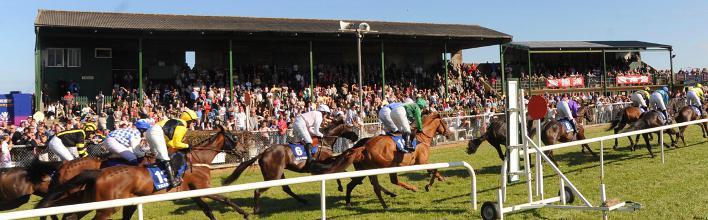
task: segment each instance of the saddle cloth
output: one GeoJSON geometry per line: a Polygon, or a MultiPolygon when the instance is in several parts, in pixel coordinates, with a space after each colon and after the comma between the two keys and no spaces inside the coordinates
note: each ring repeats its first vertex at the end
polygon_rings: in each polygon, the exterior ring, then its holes
{"type": "MultiPolygon", "coordinates": [[[[160,165],[152,164],[146,167],[152,178],[155,191],[158,191],[167,188],[170,184],[168,180],[167,175],[160,165]]],[[[177,171],[176,177],[181,178],[184,174],[187,168],[187,164],[183,153],[179,152],[175,152],[171,157],[171,163],[173,170],[177,171]]]]}
{"type": "Polygon", "coordinates": [[[699,108],[695,106],[691,106],[692,108],[698,116],[701,116],[701,112],[700,108],[699,108]]]}
{"type": "Polygon", "coordinates": [[[568,119],[561,119],[557,121],[563,126],[564,126],[566,133],[574,132],[574,129],[571,123],[568,119]]]}
{"type": "MultiPolygon", "coordinates": [[[[296,161],[306,160],[307,158],[304,145],[299,143],[289,143],[289,145],[294,156],[296,161]]],[[[311,154],[313,154],[313,155],[317,152],[318,148],[316,145],[313,145],[311,149],[311,154]]]]}
{"type": "MultiPolygon", "coordinates": [[[[404,153],[409,153],[409,150],[406,150],[405,147],[405,141],[402,136],[390,134],[387,135],[390,136],[396,145],[397,150],[404,153]]],[[[411,147],[412,151],[410,152],[414,152],[417,147],[417,139],[414,138],[411,142],[411,147]]]]}

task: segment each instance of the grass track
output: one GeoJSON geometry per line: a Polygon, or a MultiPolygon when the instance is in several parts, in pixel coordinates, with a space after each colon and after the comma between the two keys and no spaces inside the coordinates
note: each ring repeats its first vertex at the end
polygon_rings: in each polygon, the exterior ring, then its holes
{"type": "MultiPolygon", "coordinates": [[[[695,125],[687,130],[687,147],[673,148],[666,150],[666,164],[661,164],[658,147],[654,144],[655,158],[650,158],[644,146],[633,152],[628,149],[626,139],[620,140],[620,149],[612,151],[610,142],[605,142],[606,178],[608,197],[638,202],[645,206],[642,210],[632,213],[610,213],[611,219],[708,219],[708,183],[704,182],[708,174],[708,145],[695,125]]],[[[337,192],[335,181],[327,181],[328,195],[327,199],[328,219],[480,219],[479,211],[471,209],[469,201],[469,177],[464,169],[448,169],[440,171],[448,180],[434,184],[430,192],[410,192],[389,183],[387,175],[379,177],[383,186],[397,193],[397,198],[384,197],[391,209],[387,211],[382,210],[368,181],[356,188],[353,194],[354,209],[344,208],[344,193],[337,192]]],[[[315,219],[320,217],[319,196],[319,183],[292,185],[294,192],[309,200],[312,204],[302,205],[286,195],[280,188],[274,188],[266,192],[261,200],[261,214],[250,218],[255,219],[315,219]]],[[[466,161],[474,167],[478,177],[479,207],[483,201],[494,200],[499,184],[500,161],[492,147],[485,143],[475,155],[467,155],[463,146],[438,149],[433,151],[431,162],[466,161]]],[[[599,159],[582,153],[579,146],[563,149],[555,152],[556,157],[567,176],[595,206],[599,203],[599,159]]],[[[146,204],[144,211],[147,219],[206,219],[199,208],[190,200],[146,204]]],[[[505,216],[509,219],[596,219],[601,218],[600,212],[542,209],[515,213],[505,216]]],[[[508,189],[507,205],[522,203],[526,198],[526,184],[515,184],[508,189]]],[[[558,193],[558,177],[552,173],[550,167],[545,166],[545,192],[549,197],[558,193]]],[[[240,215],[219,203],[208,200],[218,219],[241,219],[240,215]]],[[[232,193],[227,195],[248,211],[252,211],[252,191],[232,193]]],[[[424,172],[401,174],[401,181],[412,183],[422,189],[428,179],[424,172]]],[[[236,183],[263,181],[258,169],[249,169],[236,183]]],[[[233,170],[214,171],[212,182],[214,186],[219,186],[221,180],[233,170]]],[[[611,134],[604,131],[604,127],[588,129],[589,138],[611,134]]],[[[600,144],[595,142],[590,147],[597,152],[600,144]]],[[[30,209],[35,203],[25,204],[21,209],[30,209]]],[[[287,171],[286,177],[302,176],[287,171]]],[[[37,201],[39,197],[33,197],[33,201],[37,201]]]]}

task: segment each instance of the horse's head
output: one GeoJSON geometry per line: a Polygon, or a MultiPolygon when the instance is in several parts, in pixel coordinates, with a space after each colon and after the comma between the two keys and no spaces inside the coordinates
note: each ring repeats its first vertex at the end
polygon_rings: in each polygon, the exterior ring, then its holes
{"type": "Polygon", "coordinates": [[[447,124],[438,113],[432,113],[427,115],[423,118],[423,133],[424,135],[430,137],[428,138],[433,138],[435,134],[441,134],[447,137],[450,137],[451,133],[447,124]]]}
{"type": "MultiPolygon", "coordinates": [[[[324,133],[327,138],[332,137],[338,137],[345,138],[351,141],[352,142],[356,142],[359,138],[358,134],[354,131],[354,126],[348,125],[342,120],[337,120],[332,122],[324,129],[324,133]]],[[[334,142],[334,140],[331,141],[334,142]]]]}
{"type": "MultiPolygon", "coordinates": [[[[253,140],[247,135],[240,135],[240,138],[228,131],[219,124],[216,129],[218,130],[217,135],[222,135],[224,138],[224,142],[223,146],[221,150],[227,153],[241,157],[245,156],[249,154],[248,148],[254,144],[253,140]]],[[[242,133],[248,133],[247,131],[242,133]]]]}
{"type": "Polygon", "coordinates": [[[477,139],[470,140],[468,143],[467,152],[468,154],[472,154],[476,153],[476,152],[481,144],[482,143],[482,139],[481,138],[477,138],[477,139]]]}
{"type": "Polygon", "coordinates": [[[578,117],[581,118],[586,118],[584,119],[590,122],[593,122],[594,119],[593,118],[591,112],[590,114],[591,109],[590,106],[582,106],[578,111],[578,117]]]}

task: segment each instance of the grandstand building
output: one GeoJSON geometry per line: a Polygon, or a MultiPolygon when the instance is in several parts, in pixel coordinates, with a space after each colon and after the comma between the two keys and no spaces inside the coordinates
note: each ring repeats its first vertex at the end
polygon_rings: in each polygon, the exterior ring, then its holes
{"type": "MultiPolygon", "coordinates": [[[[228,77],[234,81],[258,80],[268,82],[279,83],[269,75],[284,73],[287,78],[302,73],[309,81],[309,75],[315,74],[316,65],[357,64],[356,38],[354,33],[340,31],[339,20],[331,20],[175,15],[40,10],[35,20],[36,46],[36,95],[42,93],[48,100],[56,100],[64,94],[68,85],[74,83],[80,85],[79,95],[91,97],[100,92],[109,93],[114,86],[132,86],[120,83],[127,81],[140,89],[145,81],[173,81],[185,64],[186,54],[191,52],[194,56],[194,65],[203,69],[223,69],[228,77]]],[[[476,25],[414,23],[366,21],[375,32],[365,34],[362,46],[363,66],[382,67],[364,74],[367,83],[383,83],[401,77],[411,78],[432,76],[401,76],[385,77],[386,67],[415,65],[420,68],[441,68],[446,61],[449,53],[453,63],[462,61],[461,50],[511,42],[513,36],[476,25]]],[[[41,106],[41,99],[37,96],[37,106],[41,106]]],[[[228,89],[234,84],[225,84],[228,89]]]]}

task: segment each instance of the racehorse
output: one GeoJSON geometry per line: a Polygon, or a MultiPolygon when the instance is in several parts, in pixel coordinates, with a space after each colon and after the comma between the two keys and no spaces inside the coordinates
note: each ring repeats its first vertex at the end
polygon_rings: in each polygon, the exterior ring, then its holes
{"type": "MultiPolygon", "coordinates": [[[[654,110],[643,113],[640,119],[627,129],[627,131],[631,131],[652,128],[661,126],[665,125],[665,120],[671,120],[669,119],[664,119],[663,113],[657,110],[654,110]]],[[[655,156],[651,150],[651,146],[649,143],[649,133],[645,133],[641,135],[645,141],[647,150],[652,158],[655,156]]],[[[672,135],[677,133],[672,129],[668,129],[667,132],[671,140],[671,146],[675,146],[675,142],[672,135]]],[[[634,151],[636,147],[636,142],[631,148],[632,151],[634,151]]],[[[655,132],[655,133],[659,134],[659,131],[655,132]]]]}
{"type": "MultiPolygon", "coordinates": [[[[623,109],[622,111],[618,112],[619,116],[618,118],[612,120],[610,127],[605,131],[614,130],[614,134],[617,134],[624,129],[626,125],[630,125],[637,121],[641,117],[642,113],[639,107],[630,106],[623,109]]],[[[639,135],[637,135],[633,141],[631,137],[627,137],[632,145],[634,147],[635,143],[639,141],[639,135]]],[[[616,150],[618,146],[618,139],[614,139],[615,142],[613,148],[616,150]]]]}
{"type": "MultiPolygon", "coordinates": [[[[74,189],[83,185],[86,189],[77,193],[82,203],[87,202],[102,201],[133,197],[206,188],[210,187],[211,178],[209,165],[219,152],[224,152],[240,156],[247,155],[248,151],[244,145],[253,145],[252,139],[245,137],[239,139],[219,125],[216,134],[202,143],[193,147],[186,154],[186,160],[190,162],[188,167],[184,173],[182,185],[155,191],[152,178],[145,166],[118,166],[106,168],[99,171],[85,172],[75,177],[62,186],[55,194],[66,194],[68,189],[74,189]]],[[[232,207],[246,218],[248,214],[229,199],[221,195],[210,195],[205,197],[222,202],[232,207]]],[[[211,209],[199,196],[193,199],[208,218],[215,219],[211,209]]],[[[98,209],[94,219],[108,219],[118,208],[98,209]]],[[[123,219],[129,219],[136,209],[136,205],[123,208],[123,219]]],[[[51,206],[58,201],[49,201],[45,199],[38,204],[38,208],[51,206]]],[[[76,217],[80,218],[90,212],[82,212],[76,217]]],[[[47,198],[54,196],[50,194],[47,198]]]]}
{"type": "Polygon", "coordinates": [[[52,174],[58,170],[62,162],[43,162],[35,158],[28,167],[14,167],[0,170],[0,211],[15,209],[28,202],[32,194],[39,196],[45,196],[48,190],[50,181],[52,174]]]}
{"type": "MultiPolygon", "coordinates": [[[[278,144],[270,147],[255,157],[247,161],[242,162],[227,178],[222,181],[222,185],[227,185],[232,183],[238,179],[242,173],[257,160],[263,177],[265,181],[279,179],[285,179],[284,171],[285,169],[300,173],[310,173],[309,169],[305,167],[305,163],[297,160],[295,155],[288,144],[278,144]]],[[[354,142],[358,140],[358,135],[353,131],[353,127],[344,123],[341,119],[332,123],[324,129],[325,135],[322,139],[323,143],[331,147],[338,137],[342,137],[354,142]]],[[[313,162],[324,162],[331,159],[334,153],[330,149],[320,146],[317,152],[313,154],[313,162]]],[[[259,213],[259,196],[270,188],[254,189],[254,213],[259,213]]],[[[304,205],[309,202],[294,193],[289,186],[285,185],[281,187],[286,193],[304,205]]],[[[339,188],[341,189],[341,183],[338,179],[339,188]]],[[[320,172],[336,172],[330,170],[324,171],[320,172]]],[[[313,174],[318,174],[319,172],[313,172],[313,174]]]]}
{"type": "MultiPolygon", "coordinates": [[[[416,140],[419,141],[414,152],[401,155],[398,151],[395,142],[390,136],[382,135],[370,138],[367,142],[360,147],[355,147],[346,151],[352,151],[351,156],[356,158],[354,161],[354,166],[356,170],[361,170],[400,166],[405,166],[417,164],[427,164],[430,151],[430,146],[435,135],[439,133],[448,136],[450,135],[446,122],[442,119],[440,115],[433,113],[425,116],[423,120],[423,128],[416,135],[416,140]]],[[[370,181],[373,186],[375,193],[384,209],[388,208],[381,195],[381,191],[385,191],[387,195],[396,196],[383,188],[379,182],[377,176],[369,176],[370,181]]],[[[356,177],[348,184],[345,198],[347,207],[351,207],[351,192],[357,185],[361,184],[364,177],[356,177]]],[[[412,191],[417,191],[416,187],[405,183],[398,180],[397,174],[393,173],[389,175],[392,183],[412,191]]],[[[443,181],[444,179],[437,170],[428,170],[428,174],[432,174],[429,183],[425,187],[427,192],[436,179],[443,181]]]]}
{"type": "MultiPolygon", "coordinates": [[[[542,125],[541,139],[545,146],[556,144],[558,142],[563,143],[578,140],[585,140],[584,129],[582,119],[588,120],[590,122],[594,121],[590,113],[589,115],[590,106],[582,106],[578,111],[576,121],[576,130],[575,135],[571,132],[566,131],[566,128],[559,121],[555,120],[549,120],[542,125]]],[[[587,144],[583,144],[581,152],[585,154],[585,150],[588,150],[591,155],[596,156],[596,155],[587,144]]],[[[552,150],[547,153],[550,160],[555,164],[557,164],[553,156],[552,150]]]]}
{"type": "MultiPolygon", "coordinates": [[[[488,127],[484,133],[479,137],[469,141],[467,151],[468,154],[475,154],[482,142],[487,141],[495,148],[498,154],[499,158],[503,161],[505,157],[504,153],[502,152],[501,145],[506,145],[507,125],[506,120],[502,118],[495,117],[490,120],[488,127]]],[[[527,131],[529,137],[534,137],[536,132],[534,131],[535,127],[532,120],[528,120],[527,123],[528,130],[527,131]]]]}
{"type": "MultiPolygon", "coordinates": [[[[697,120],[705,118],[708,118],[708,116],[704,115],[700,115],[696,113],[692,106],[684,106],[678,113],[675,118],[676,122],[679,123],[697,120]]],[[[680,128],[677,134],[677,138],[681,138],[683,144],[686,148],[686,144],[684,136],[684,132],[687,126],[678,127],[680,128]]],[[[698,125],[701,127],[703,136],[704,138],[708,137],[708,126],[707,128],[708,123],[700,123],[696,125],[698,125]]]]}

